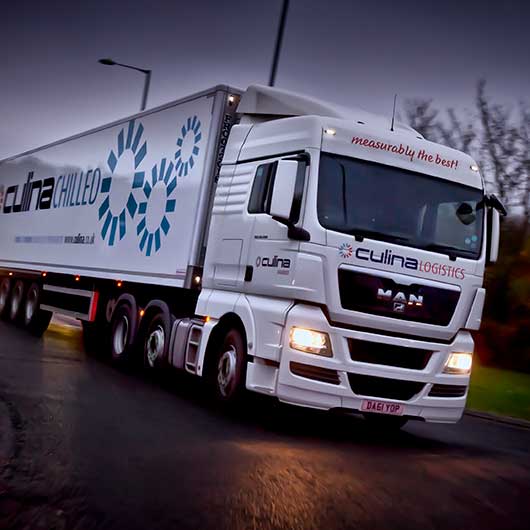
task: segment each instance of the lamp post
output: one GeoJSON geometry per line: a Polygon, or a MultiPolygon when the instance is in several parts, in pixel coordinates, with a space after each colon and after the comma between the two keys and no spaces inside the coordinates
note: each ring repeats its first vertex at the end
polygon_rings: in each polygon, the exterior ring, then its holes
{"type": "Polygon", "coordinates": [[[276,77],[278,62],[282,44],[285,25],[289,4],[289,0],[283,0],[282,10],[280,18],[279,26],[277,35],[275,49],[271,69],[269,81],[269,86],[274,87],[276,77]]]}
{"type": "Polygon", "coordinates": [[[151,74],[151,70],[137,67],[125,64],[119,63],[109,58],[105,58],[98,61],[101,64],[109,66],[118,66],[138,71],[145,75],[145,79],[142,97],[141,107],[141,111],[145,110],[147,101],[148,94],[150,83],[151,74]]]}

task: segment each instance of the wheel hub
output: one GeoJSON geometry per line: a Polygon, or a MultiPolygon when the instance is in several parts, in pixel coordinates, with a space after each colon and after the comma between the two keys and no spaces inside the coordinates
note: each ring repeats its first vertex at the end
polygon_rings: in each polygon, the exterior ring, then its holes
{"type": "Polygon", "coordinates": [[[113,340],[114,351],[117,355],[121,355],[124,351],[128,341],[129,321],[127,316],[123,315],[119,321],[115,329],[113,340]]]}
{"type": "Polygon", "coordinates": [[[2,310],[5,306],[7,302],[8,288],[5,283],[0,288],[0,310],[2,310]]]}
{"type": "Polygon", "coordinates": [[[220,358],[218,364],[218,373],[217,378],[219,389],[222,395],[226,397],[232,384],[235,379],[236,371],[236,353],[235,349],[232,345],[228,350],[223,353],[220,358]]]}
{"type": "Polygon", "coordinates": [[[37,299],[37,295],[35,291],[36,290],[32,290],[28,293],[27,297],[25,311],[26,322],[30,323],[32,319],[36,308],[37,299]]]}
{"type": "Polygon", "coordinates": [[[159,324],[150,333],[147,339],[146,348],[147,360],[150,367],[154,367],[157,360],[158,359],[162,358],[164,352],[165,344],[165,334],[163,329],[159,324]]]}
{"type": "Polygon", "coordinates": [[[11,302],[11,315],[13,319],[18,313],[21,299],[21,293],[20,289],[16,289],[13,295],[11,302]]]}

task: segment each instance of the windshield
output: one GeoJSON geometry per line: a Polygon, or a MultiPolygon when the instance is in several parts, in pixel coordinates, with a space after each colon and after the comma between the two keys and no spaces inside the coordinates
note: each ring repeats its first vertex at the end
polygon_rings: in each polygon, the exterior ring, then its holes
{"type": "Polygon", "coordinates": [[[328,229],[361,237],[366,237],[429,250],[450,255],[476,259],[480,256],[483,227],[483,194],[482,190],[398,168],[340,156],[322,153],[320,167],[318,194],[318,216],[320,224],[328,229]]]}

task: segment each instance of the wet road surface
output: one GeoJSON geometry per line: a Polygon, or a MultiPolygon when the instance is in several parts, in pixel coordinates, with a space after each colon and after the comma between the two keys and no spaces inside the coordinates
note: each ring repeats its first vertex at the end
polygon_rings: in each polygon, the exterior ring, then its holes
{"type": "MultiPolygon", "coordinates": [[[[80,328],[55,323],[40,341],[0,321],[0,429],[2,410],[12,426],[11,459],[0,463],[0,528],[117,529],[339,529],[528,528],[530,517],[530,430],[467,417],[456,426],[410,423],[401,433],[379,435],[369,432],[361,419],[319,413],[280,405],[268,399],[250,398],[244,409],[227,414],[206,398],[199,382],[177,373],[157,380],[138,372],[124,374],[102,359],[84,352],[80,328]]],[[[4,446],[10,445],[5,431],[4,446]]]]}

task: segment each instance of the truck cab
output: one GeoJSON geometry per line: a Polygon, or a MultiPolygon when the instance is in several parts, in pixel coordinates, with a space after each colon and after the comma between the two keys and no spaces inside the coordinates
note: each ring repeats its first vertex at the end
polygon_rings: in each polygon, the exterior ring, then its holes
{"type": "Polygon", "coordinates": [[[456,422],[465,408],[474,345],[471,331],[479,329],[485,296],[483,280],[486,263],[497,259],[499,211],[491,206],[495,201],[485,194],[484,183],[475,161],[466,154],[428,141],[409,127],[366,112],[340,108],[281,90],[250,86],[239,103],[240,123],[232,128],[222,164],[212,209],[201,293],[196,312],[204,319],[202,354],[204,358],[209,335],[226,317],[237,323],[244,339],[245,370],[239,368],[238,353],[218,358],[221,377],[228,386],[243,373],[247,389],[276,396],[284,402],[322,409],[340,409],[437,422],[456,422]]]}

